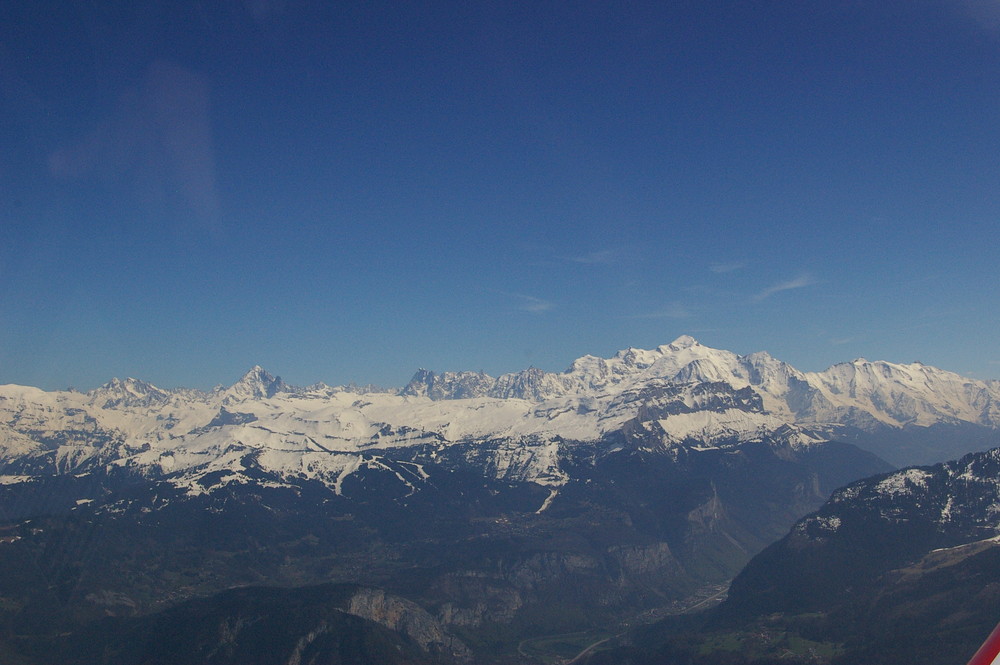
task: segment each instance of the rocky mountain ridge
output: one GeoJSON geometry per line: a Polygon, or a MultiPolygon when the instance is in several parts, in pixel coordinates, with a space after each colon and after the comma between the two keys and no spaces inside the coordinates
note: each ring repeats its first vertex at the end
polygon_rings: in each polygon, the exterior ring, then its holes
{"type": "Polygon", "coordinates": [[[817,373],[803,373],[763,352],[742,356],[702,345],[689,336],[652,350],[626,349],[606,359],[585,355],[561,374],[532,368],[497,378],[470,372],[436,374],[421,369],[404,389],[387,391],[327,386],[293,387],[256,365],[231,387],[206,392],[184,389],[166,390],[136,379],[116,379],[89,393],[43,391],[19,386],[0,386],[0,472],[9,476],[73,472],[113,464],[156,475],[191,470],[193,477],[214,470],[238,471],[247,454],[275,473],[328,479],[333,484],[388,449],[433,450],[438,456],[456,444],[507,480],[529,480],[555,486],[564,481],[558,450],[570,441],[600,442],[619,432],[657,432],[660,445],[714,445],[712,441],[749,441],[781,431],[798,445],[833,439],[852,441],[896,463],[931,461],[1000,441],[1000,383],[978,381],[919,364],[904,365],[858,360],[817,373]]]}
{"type": "Polygon", "coordinates": [[[990,427],[1000,426],[1000,382],[975,380],[919,363],[903,364],[859,359],[833,366],[822,372],[802,372],[762,351],[742,356],[731,352],[703,346],[691,336],[683,336],[671,343],[649,350],[629,348],[608,359],[586,356],[578,359],[563,373],[549,373],[533,368],[495,378],[480,372],[446,372],[440,375],[420,369],[401,394],[426,396],[436,399],[461,399],[473,397],[515,398],[539,401],[569,394],[590,395],[618,391],[656,378],[675,383],[726,382],[736,388],[749,386],[761,395],[768,411],[802,424],[837,423],[865,428],[880,424],[895,427],[959,421],[990,427]]]}

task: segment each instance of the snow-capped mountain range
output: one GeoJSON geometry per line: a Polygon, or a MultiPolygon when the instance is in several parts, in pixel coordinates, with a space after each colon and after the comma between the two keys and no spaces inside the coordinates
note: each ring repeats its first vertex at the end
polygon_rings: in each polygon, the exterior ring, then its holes
{"type": "Polygon", "coordinates": [[[766,411],[787,420],[804,423],[840,423],[866,427],[876,422],[895,427],[962,421],[993,427],[1000,425],[1000,381],[981,382],[918,363],[907,365],[861,359],[839,364],[821,372],[804,373],[762,351],[741,357],[733,352],[705,347],[689,336],[682,336],[670,344],[651,350],[629,348],[606,360],[588,355],[578,359],[564,373],[552,374],[533,368],[494,379],[480,372],[448,372],[438,375],[421,369],[401,394],[430,396],[434,400],[478,397],[515,398],[540,401],[571,395],[599,395],[622,391],[653,380],[681,383],[725,382],[736,388],[749,386],[762,397],[766,411]]]}
{"type": "MultiPolygon", "coordinates": [[[[708,447],[769,436],[797,447],[833,438],[842,428],[869,431],[938,425],[967,425],[994,431],[1000,426],[1000,382],[978,381],[917,363],[906,365],[860,359],[816,373],[804,373],[762,351],[745,356],[705,346],[684,335],[669,344],[650,350],[628,348],[607,359],[587,355],[578,359],[562,374],[532,368],[494,378],[482,373],[419,371],[402,390],[379,391],[322,385],[297,389],[256,365],[234,385],[208,392],[185,389],[165,390],[134,378],[116,379],[91,392],[50,392],[14,385],[0,386],[0,471],[8,477],[84,471],[93,465],[116,466],[148,474],[228,472],[238,480],[250,454],[255,465],[281,477],[315,477],[338,489],[344,478],[359,468],[382,464],[381,455],[385,450],[418,449],[424,459],[434,459],[459,445],[496,477],[558,486],[567,480],[559,459],[568,442],[620,441],[641,432],[643,445],[708,447]]],[[[403,483],[421,479],[423,471],[416,460],[407,468],[392,467],[403,483]]],[[[200,491],[198,483],[188,482],[191,492],[200,491]]]]}

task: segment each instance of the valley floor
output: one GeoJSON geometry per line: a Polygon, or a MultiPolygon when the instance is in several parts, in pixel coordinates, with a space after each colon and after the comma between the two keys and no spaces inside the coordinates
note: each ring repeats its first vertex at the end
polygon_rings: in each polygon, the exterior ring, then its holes
{"type": "Polygon", "coordinates": [[[718,605],[726,599],[729,588],[729,583],[706,585],[687,597],[664,606],[648,610],[623,624],[623,630],[614,634],[607,631],[581,631],[535,637],[523,640],[518,644],[517,651],[519,656],[526,659],[525,665],[572,665],[583,662],[588,655],[600,650],[602,646],[611,644],[613,640],[624,636],[630,627],[655,623],[666,617],[703,611],[718,605]]]}

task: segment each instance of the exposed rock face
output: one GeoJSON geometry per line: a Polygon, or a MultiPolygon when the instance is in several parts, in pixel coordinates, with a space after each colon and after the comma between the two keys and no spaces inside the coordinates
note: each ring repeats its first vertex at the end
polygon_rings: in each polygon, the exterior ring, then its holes
{"type": "Polygon", "coordinates": [[[682,571],[682,566],[674,556],[668,544],[664,542],[658,542],[648,545],[636,545],[610,548],[609,553],[613,560],[620,566],[622,583],[633,578],[649,575],[660,576],[666,571],[674,571],[674,575],[682,571]]]}
{"type": "Polygon", "coordinates": [[[232,386],[224,391],[225,402],[232,403],[247,399],[265,399],[273,397],[279,393],[297,392],[297,390],[289,386],[279,377],[275,377],[258,365],[256,365],[246,372],[242,378],[232,386]]]}
{"type": "Polygon", "coordinates": [[[402,395],[429,397],[434,400],[459,399],[483,397],[488,395],[496,380],[483,372],[445,372],[440,374],[424,369],[420,369],[415,374],[408,385],[401,391],[402,395]]]}
{"type": "Polygon", "coordinates": [[[367,619],[408,636],[428,652],[434,654],[442,654],[465,660],[471,658],[471,652],[461,641],[447,633],[431,615],[417,604],[402,598],[390,595],[379,589],[364,588],[359,590],[351,597],[347,609],[349,613],[367,619]]]}
{"type": "Polygon", "coordinates": [[[161,665],[186,665],[206,663],[217,665],[315,665],[321,663],[377,663],[381,665],[454,665],[457,659],[451,654],[431,654],[408,636],[366,618],[345,611],[353,595],[361,593],[355,584],[325,584],[295,588],[241,587],[182,602],[160,611],[131,617],[108,617],[77,630],[68,630],[44,641],[35,639],[23,640],[5,635],[0,640],[3,661],[29,665],[57,663],[68,665],[136,665],[154,663],[161,665]]]}
{"type": "Polygon", "coordinates": [[[459,571],[437,581],[433,592],[450,599],[439,606],[437,613],[442,623],[448,625],[474,627],[487,623],[510,623],[525,603],[521,593],[511,587],[501,585],[493,578],[479,571],[459,571]]]}

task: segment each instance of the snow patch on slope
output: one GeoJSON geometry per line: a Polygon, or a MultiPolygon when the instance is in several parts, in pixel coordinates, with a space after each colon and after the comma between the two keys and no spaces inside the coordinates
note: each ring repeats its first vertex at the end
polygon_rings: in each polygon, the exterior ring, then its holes
{"type": "Polygon", "coordinates": [[[895,495],[912,494],[915,488],[927,489],[927,480],[931,477],[930,473],[922,469],[916,468],[911,468],[888,476],[882,480],[876,485],[876,489],[879,493],[891,495],[895,495]]]}

